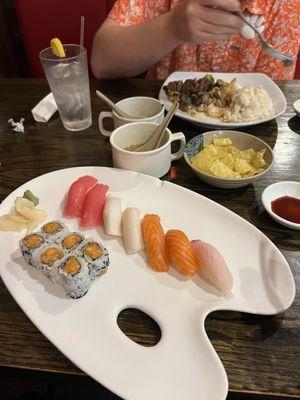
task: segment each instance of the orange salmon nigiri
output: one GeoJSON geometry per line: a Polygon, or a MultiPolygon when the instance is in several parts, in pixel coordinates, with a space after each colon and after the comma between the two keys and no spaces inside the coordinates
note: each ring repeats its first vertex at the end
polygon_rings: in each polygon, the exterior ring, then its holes
{"type": "Polygon", "coordinates": [[[193,276],[196,272],[198,268],[198,265],[192,250],[190,242],[188,238],[185,233],[179,230],[169,230],[166,234],[165,238],[168,256],[172,264],[184,275],[189,276],[193,276]]]}
{"type": "Polygon", "coordinates": [[[158,272],[164,272],[168,271],[169,267],[169,262],[166,249],[165,238],[162,226],[161,225],[159,216],[154,214],[146,214],[143,219],[141,225],[143,237],[145,243],[148,260],[148,262],[152,269],[158,272]]]}

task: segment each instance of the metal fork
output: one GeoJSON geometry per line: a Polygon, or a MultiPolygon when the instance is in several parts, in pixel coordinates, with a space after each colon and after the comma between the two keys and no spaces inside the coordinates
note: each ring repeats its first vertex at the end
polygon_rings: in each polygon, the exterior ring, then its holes
{"type": "Polygon", "coordinates": [[[237,11],[236,14],[237,15],[250,27],[255,31],[258,36],[260,40],[262,45],[262,49],[264,52],[272,57],[282,60],[285,66],[290,66],[295,60],[295,58],[291,56],[283,54],[274,48],[269,44],[267,42],[264,37],[259,30],[248,21],[241,12],[237,11]]]}

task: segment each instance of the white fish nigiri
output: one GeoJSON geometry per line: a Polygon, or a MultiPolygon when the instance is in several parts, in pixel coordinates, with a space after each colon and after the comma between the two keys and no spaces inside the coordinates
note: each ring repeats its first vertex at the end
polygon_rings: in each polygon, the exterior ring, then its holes
{"type": "Polygon", "coordinates": [[[108,235],[111,235],[121,237],[122,235],[122,216],[121,203],[121,199],[116,197],[107,197],[104,207],[103,213],[103,217],[105,230],[108,235]]]}
{"type": "Polygon", "coordinates": [[[233,278],[231,273],[223,257],[217,249],[213,246],[200,240],[193,240],[191,244],[193,252],[199,265],[198,273],[201,278],[205,281],[219,290],[226,296],[230,294],[233,286],[233,278]]]}
{"type": "Polygon", "coordinates": [[[140,210],[133,207],[129,207],[125,209],[122,215],[123,240],[127,254],[133,254],[140,251],[144,248],[144,243],[142,235],[141,227],[140,214],[140,210]]]}

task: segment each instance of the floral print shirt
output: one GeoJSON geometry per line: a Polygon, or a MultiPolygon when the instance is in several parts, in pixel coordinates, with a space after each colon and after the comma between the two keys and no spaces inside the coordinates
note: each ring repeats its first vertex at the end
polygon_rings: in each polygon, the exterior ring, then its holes
{"type": "MultiPolygon", "coordinates": [[[[274,79],[293,79],[296,63],[286,68],[282,62],[262,53],[260,42],[256,36],[253,40],[245,39],[241,34],[236,34],[227,41],[221,42],[206,42],[200,45],[189,43],[183,43],[166,56],[148,71],[147,77],[151,79],[165,79],[172,71],[234,72],[262,72],[274,79]]],[[[298,53],[300,41],[300,0],[244,0],[243,3],[250,13],[263,15],[266,21],[264,35],[267,41],[274,47],[280,51],[296,58],[298,53]]],[[[156,18],[169,11],[182,0],[117,0],[108,16],[118,23],[125,26],[140,24],[156,18]]]]}

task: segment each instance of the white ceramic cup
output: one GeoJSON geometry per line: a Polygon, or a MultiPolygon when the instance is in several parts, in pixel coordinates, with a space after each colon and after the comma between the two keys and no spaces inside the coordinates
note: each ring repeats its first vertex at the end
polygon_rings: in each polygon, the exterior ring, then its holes
{"type": "Polygon", "coordinates": [[[113,163],[114,167],[129,170],[135,171],[153,176],[159,178],[163,176],[169,171],[172,161],[181,158],[183,155],[186,142],[185,135],[181,132],[173,133],[168,129],[166,129],[163,145],[157,149],[149,151],[138,152],[129,151],[125,148],[145,142],[149,136],[157,126],[158,124],[147,122],[135,122],[121,126],[114,130],[110,137],[110,141],[112,149],[113,163]],[[180,140],[180,147],[178,151],[174,153],[171,153],[171,143],[176,140],[180,140]]]}
{"type": "MultiPolygon", "coordinates": [[[[164,116],[164,105],[157,99],[149,97],[136,96],[124,99],[116,103],[123,112],[137,116],[146,117],[138,121],[143,121],[157,123],[159,124],[163,120],[164,116]]],[[[98,121],[99,123],[99,129],[102,135],[109,137],[113,131],[110,131],[104,128],[103,123],[104,118],[112,118],[114,125],[114,130],[120,126],[137,121],[136,119],[126,118],[118,116],[113,110],[112,112],[106,111],[100,112],[98,121]]]]}

